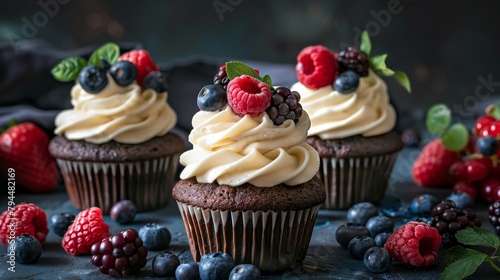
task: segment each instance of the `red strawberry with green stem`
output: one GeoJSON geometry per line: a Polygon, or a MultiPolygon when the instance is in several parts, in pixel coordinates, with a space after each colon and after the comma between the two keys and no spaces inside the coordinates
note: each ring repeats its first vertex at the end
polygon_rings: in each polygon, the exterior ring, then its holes
{"type": "Polygon", "coordinates": [[[0,170],[6,170],[10,168],[15,169],[15,181],[17,185],[20,185],[33,192],[42,193],[53,191],[58,186],[58,174],[55,160],[48,152],[49,139],[47,135],[43,130],[33,123],[28,122],[12,126],[0,135],[0,170]]]}

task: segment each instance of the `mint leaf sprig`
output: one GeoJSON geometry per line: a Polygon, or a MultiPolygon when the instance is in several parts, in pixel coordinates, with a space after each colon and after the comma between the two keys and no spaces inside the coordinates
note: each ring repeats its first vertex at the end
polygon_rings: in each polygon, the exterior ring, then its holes
{"type": "Polygon", "coordinates": [[[395,71],[387,67],[386,62],[388,54],[383,54],[371,56],[371,52],[372,46],[370,38],[368,33],[365,29],[361,35],[360,50],[364,52],[369,58],[369,66],[377,75],[381,76],[390,77],[394,77],[397,82],[409,93],[411,92],[411,86],[410,81],[408,77],[404,72],[400,71],[395,71]]]}
{"type": "Polygon", "coordinates": [[[490,255],[470,248],[466,248],[462,246],[455,246],[447,250],[445,257],[445,261],[447,266],[441,275],[441,280],[451,280],[462,279],[473,274],[481,264],[485,262],[489,264],[500,274],[500,255],[498,254],[500,250],[500,239],[491,232],[484,228],[475,227],[473,228],[468,228],[458,231],[455,236],[459,242],[467,246],[480,246],[490,248],[494,251],[490,255]]]}
{"type": "Polygon", "coordinates": [[[114,64],[118,59],[120,55],[120,50],[118,45],[114,43],[106,43],[94,51],[91,55],[88,61],[81,57],[70,57],[62,60],[54,66],[51,70],[51,72],[55,79],[59,81],[66,82],[74,80],[77,78],[80,72],[85,66],[92,65],[102,67],[101,61],[106,60],[110,64],[114,64]]]}
{"type": "Polygon", "coordinates": [[[447,105],[443,104],[436,104],[431,107],[427,112],[425,123],[428,131],[432,134],[436,134],[441,133],[441,142],[448,150],[456,152],[462,151],[467,145],[469,140],[469,133],[465,125],[461,123],[455,123],[450,126],[452,118],[452,114],[450,110],[447,105]]]}
{"type": "Polygon", "coordinates": [[[262,77],[260,77],[254,69],[247,65],[241,62],[235,61],[228,61],[230,62],[226,62],[226,69],[227,77],[231,80],[242,75],[247,75],[259,80],[267,84],[271,91],[274,91],[274,88],[272,86],[272,81],[270,76],[266,74],[262,77]]]}

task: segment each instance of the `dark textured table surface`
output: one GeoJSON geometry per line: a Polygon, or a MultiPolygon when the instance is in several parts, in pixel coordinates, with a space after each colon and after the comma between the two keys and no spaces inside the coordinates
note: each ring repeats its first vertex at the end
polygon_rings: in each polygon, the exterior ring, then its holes
{"type": "MultiPolygon", "coordinates": [[[[281,274],[263,276],[264,279],[438,279],[445,266],[444,259],[444,250],[440,250],[438,260],[434,266],[424,269],[410,269],[394,261],[389,271],[382,274],[374,274],[365,269],[362,262],[352,259],[347,251],[338,244],[335,239],[335,232],[338,226],[345,222],[345,211],[336,211],[320,210],[308,252],[303,264],[281,274]]],[[[6,245],[0,244],[0,279],[110,279],[108,275],[101,274],[98,269],[91,264],[89,256],[72,256],[66,253],[61,246],[61,238],[51,231],[44,246],[42,255],[36,263],[28,265],[16,263],[15,272],[8,271],[6,245]]],[[[169,249],[178,255],[183,263],[191,260],[187,239],[181,218],[175,202],[171,201],[165,208],[155,211],[138,214],[133,224],[125,226],[118,224],[111,220],[109,216],[105,216],[105,220],[110,226],[110,233],[117,233],[129,227],[138,229],[149,222],[161,223],[166,225],[172,233],[172,241],[169,249]]],[[[391,183],[385,196],[395,196],[401,198],[404,203],[409,203],[414,196],[419,194],[430,193],[441,199],[447,196],[451,190],[445,189],[433,189],[416,187],[411,181],[410,177],[412,161],[418,153],[418,149],[406,149],[400,155],[395,165],[391,178],[391,183]]],[[[17,189],[15,203],[28,202],[35,203],[45,210],[48,216],[61,212],[78,213],[69,200],[64,187],[60,186],[55,193],[40,195],[29,194],[17,189]]],[[[486,265],[482,265],[479,270],[469,279],[498,279],[498,273],[486,265]]],[[[148,257],[148,263],[135,278],[154,278],[151,266],[152,259],[158,252],[150,251],[148,257]]],[[[483,226],[491,230],[492,228],[487,221],[486,204],[480,204],[475,206],[482,218],[483,226]]],[[[7,206],[6,190],[0,196],[0,211],[6,210],[7,206]]]]}

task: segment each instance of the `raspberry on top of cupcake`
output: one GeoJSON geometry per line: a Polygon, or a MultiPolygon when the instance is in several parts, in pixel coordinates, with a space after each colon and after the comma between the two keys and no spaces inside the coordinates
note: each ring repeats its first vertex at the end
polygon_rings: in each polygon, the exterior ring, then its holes
{"type": "Polygon", "coordinates": [[[396,120],[395,110],[389,102],[389,96],[386,84],[379,76],[393,76],[410,93],[410,84],[406,74],[388,69],[385,63],[387,54],[370,56],[371,44],[367,31],[362,34],[360,47],[351,46],[339,53],[334,53],[324,46],[319,45],[306,47],[298,54],[296,69],[298,80],[290,89],[301,92],[303,108],[310,114],[311,126],[308,136],[316,135],[323,139],[338,139],[358,135],[369,137],[386,133],[394,128],[396,120]]]}
{"type": "Polygon", "coordinates": [[[214,78],[214,84],[203,87],[198,96],[198,104],[200,111],[194,115],[192,121],[193,129],[188,138],[194,148],[182,154],[179,162],[185,167],[180,176],[183,179],[195,177],[199,183],[214,183],[237,186],[248,183],[258,187],[270,187],[282,184],[294,186],[309,181],[315,176],[319,167],[319,157],[317,152],[304,142],[311,123],[307,114],[302,108],[299,93],[284,87],[273,88],[271,78],[267,75],[260,77],[259,72],[240,62],[233,61],[221,66],[219,72],[214,78]]]}
{"type": "Polygon", "coordinates": [[[80,57],[73,57],[62,60],[51,70],[54,77],[61,81],[69,81],[76,80],[71,92],[73,109],[66,110],[57,115],[55,122],[56,126],[55,134],[63,135],[69,140],[84,140],[89,143],[98,144],[114,141],[125,144],[133,144],[142,143],[157,136],[165,135],[175,126],[177,119],[176,113],[167,102],[167,83],[165,74],[161,73],[159,68],[152,60],[148,52],[144,50],[134,50],[120,55],[119,46],[113,43],[108,43],[97,49],[90,57],[88,61],[80,57]]]}

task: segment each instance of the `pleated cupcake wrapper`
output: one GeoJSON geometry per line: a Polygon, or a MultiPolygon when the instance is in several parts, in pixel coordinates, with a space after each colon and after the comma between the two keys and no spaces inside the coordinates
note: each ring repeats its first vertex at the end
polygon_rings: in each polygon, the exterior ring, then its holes
{"type": "Polygon", "coordinates": [[[321,158],[321,165],[318,174],[325,186],[327,197],[322,209],[346,209],[358,202],[378,202],[384,197],[388,184],[389,176],[398,153],[372,157],[337,159],[339,158],[321,158]]]}
{"type": "Polygon", "coordinates": [[[130,199],[135,203],[139,212],[157,209],[167,204],[170,197],[176,175],[177,165],[179,154],[171,156],[142,161],[113,163],[87,162],[56,159],[61,170],[69,197],[76,208],[81,209],[85,209],[95,206],[101,208],[104,214],[109,214],[112,206],[117,202],[124,199],[130,199]]]}
{"type": "Polygon", "coordinates": [[[230,254],[237,263],[250,263],[256,265],[262,271],[267,273],[283,271],[302,261],[305,257],[311,237],[315,221],[320,205],[303,210],[295,211],[224,211],[205,209],[180,202],[177,203],[184,222],[193,259],[199,262],[202,255],[213,252],[224,252],[230,254]]]}

